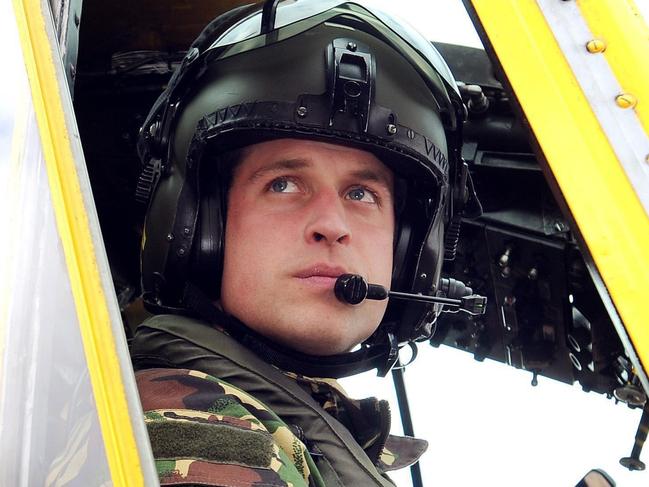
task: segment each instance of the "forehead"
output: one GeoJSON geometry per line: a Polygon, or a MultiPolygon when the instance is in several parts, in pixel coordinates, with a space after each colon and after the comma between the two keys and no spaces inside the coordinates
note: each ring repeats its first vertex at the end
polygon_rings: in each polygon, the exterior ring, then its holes
{"type": "Polygon", "coordinates": [[[334,172],[344,175],[348,174],[363,175],[368,179],[374,179],[391,187],[393,183],[393,172],[373,154],[367,151],[342,145],[319,141],[295,139],[278,139],[246,146],[241,152],[241,157],[234,173],[234,179],[253,177],[258,173],[277,170],[278,171],[289,169],[334,172]]]}

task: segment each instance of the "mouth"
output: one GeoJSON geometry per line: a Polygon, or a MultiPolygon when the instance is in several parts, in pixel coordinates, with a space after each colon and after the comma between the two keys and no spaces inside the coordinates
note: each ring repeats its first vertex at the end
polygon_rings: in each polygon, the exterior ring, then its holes
{"type": "Polygon", "coordinates": [[[323,287],[333,289],[335,282],[339,276],[348,272],[343,268],[339,266],[334,266],[326,264],[315,264],[298,271],[294,276],[301,282],[308,285],[316,287],[323,287]]]}

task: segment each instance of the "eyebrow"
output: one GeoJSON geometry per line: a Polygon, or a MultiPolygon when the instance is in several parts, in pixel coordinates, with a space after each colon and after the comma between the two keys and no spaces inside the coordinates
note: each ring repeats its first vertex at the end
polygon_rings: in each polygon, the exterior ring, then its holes
{"type": "Polygon", "coordinates": [[[353,177],[363,181],[370,181],[379,183],[383,185],[392,192],[392,185],[389,178],[382,173],[369,168],[367,169],[360,169],[352,172],[351,174],[353,177]]]}
{"type": "Polygon", "coordinates": [[[311,165],[306,159],[296,158],[284,159],[278,160],[257,170],[249,177],[249,181],[255,180],[270,172],[276,172],[286,170],[293,170],[306,168],[311,165]]]}

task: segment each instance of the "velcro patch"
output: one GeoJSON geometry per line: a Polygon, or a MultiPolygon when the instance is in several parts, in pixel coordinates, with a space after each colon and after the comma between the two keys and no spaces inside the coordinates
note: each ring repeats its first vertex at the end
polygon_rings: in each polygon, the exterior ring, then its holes
{"type": "Polygon", "coordinates": [[[233,463],[255,467],[269,467],[273,456],[273,440],[271,435],[264,431],[246,430],[224,424],[180,422],[176,421],[152,421],[146,423],[155,458],[202,458],[209,461],[228,463],[233,463]]]}

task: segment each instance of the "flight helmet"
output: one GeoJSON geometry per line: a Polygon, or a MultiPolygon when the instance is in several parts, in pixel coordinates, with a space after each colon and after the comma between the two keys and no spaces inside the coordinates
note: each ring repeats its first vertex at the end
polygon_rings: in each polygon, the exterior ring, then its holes
{"type": "MultiPolygon", "coordinates": [[[[246,145],[279,138],[304,138],[352,146],[375,154],[395,174],[396,213],[392,289],[409,293],[438,294],[443,257],[452,257],[458,236],[459,218],[471,210],[471,202],[475,200],[466,165],[461,158],[461,130],[466,111],[450,70],[433,45],[403,23],[360,3],[307,0],[264,2],[238,8],[216,18],[200,34],[150,112],[142,128],[137,148],[143,165],[137,196],[148,203],[141,254],[143,299],[149,308],[183,313],[205,308],[205,298],[197,305],[196,292],[210,300],[218,299],[227,211],[226,197],[233,154],[246,145]]],[[[272,360],[281,366],[316,375],[341,376],[376,367],[384,374],[395,361],[397,349],[406,343],[429,338],[441,306],[412,302],[391,302],[377,331],[354,352],[317,360],[271,343],[254,341],[260,352],[272,347],[272,360]],[[325,370],[310,365],[318,361],[325,370]]]]}

